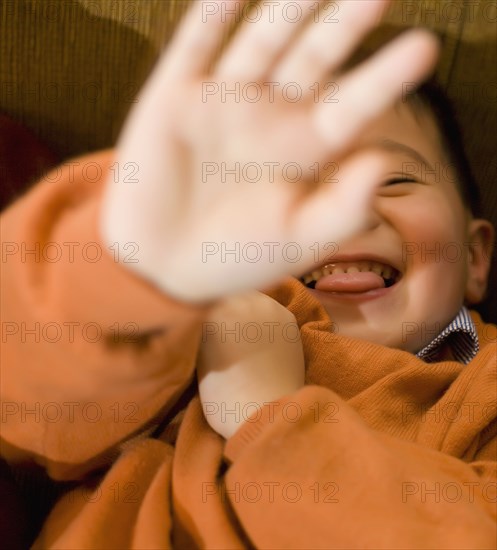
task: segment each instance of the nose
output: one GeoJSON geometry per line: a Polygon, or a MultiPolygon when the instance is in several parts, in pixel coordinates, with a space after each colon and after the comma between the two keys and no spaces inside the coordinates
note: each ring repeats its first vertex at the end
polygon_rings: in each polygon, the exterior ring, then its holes
{"type": "Polygon", "coordinates": [[[375,199],[372,204],[368,211],[366,218],[366,223],[363,230],[364,232],[373,230],[377,228],[382,222],[382,218],[380,213],[378,199],[375,199]]]}

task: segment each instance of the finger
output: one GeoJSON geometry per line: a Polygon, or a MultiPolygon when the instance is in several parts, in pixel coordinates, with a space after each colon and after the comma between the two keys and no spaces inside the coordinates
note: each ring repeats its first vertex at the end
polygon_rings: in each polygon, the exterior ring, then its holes
{"type": "Polygon", "coordinates": [[[313,120],[316,129],[335,154],[345,149],[366,125],[371,122],[402,96],[403,91],[408,83],[410,88],[423,80],[434,70],[439,50],[439,42],[435,35],[420,29],[407,32],[389,44],[373,57],[343,77],[339,84],[338,103],[319,103],[314,107],[313,120]],[[335,131],[338,127],[340,132],[335,131]]]}
{"type": "Polygon", "coordinates": [[[242,9],[247,0],[194,0],[192,7],[186,15],[168,50],[165,60],[168,75],[178,79],[198,77],[206,74],[213,59],[233,23],[239,18],[242,9]]]}
{"type": "Polygon", "coordinates": [[[340,3],[329,4],[326,9],[321,9],[320,22],[309,25],[301,38],[295,46],[283,60],[273,75],[275,82],[291,82],[297,80],[304,89],[309,89],[314,83],[319,82],[330,72],[338,68],[348,57],[364,35],[378,23],[379,17],[387,4],[387,0],[348,0],[340,3]]]}
{"type": "MultiPolygon", "coordinates": [[[[356,153],[340,163],[339,182],[332,184],[326,184],[321,186],[307,197],[295,211],[292,225],[293,237],[295,241],[303,243],[302,250],[315,250],[314,247],[304,246],[309,243],[326,243],[331,241],[339,243],[351,237],[365,227],[369,218],[369,212],[376,189],[381,182],[385,169],[385,155],[380,152],[370,150],[356,153]]],[[[313,254],[309,254],[306,265],[299,265],[299,269],[309,268],[315,263],[313,254]]]]}
{"type": "Polygon", "coordinates": [[[247,21],[238,32],[228,50],[222,58],[216,71],[216,76],[220,79],[254,81],[261,80],[270,69],[293,35],[315,11],[324,0],[316,2],[309,2],[309,0],[286,1],[269,0],[253,7],[251,12],[247,16],[247,21]]]}

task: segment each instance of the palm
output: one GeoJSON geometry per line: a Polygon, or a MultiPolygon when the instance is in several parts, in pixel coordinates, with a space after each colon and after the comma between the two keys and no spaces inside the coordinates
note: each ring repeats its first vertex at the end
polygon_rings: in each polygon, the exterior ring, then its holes
{"type": "Polygon", "coordinates": [[[342,3],[343,21],[324,35],[324,23],[300,22],[306,29],[295,39],[295,28],[282,19],[269,29],[262,23],[243,27],[213,69],[206,70],[220,39],[223,21],[214,15],[204,24],[201,18],[202,2],[198,2],[147,85],[121,139],[118,154],[119,162],[134,161],[140,166],[140,185],[111,184],[102,223],[108,237],[139,241],[142,256],[136,268],[174,296],[191,301],[210,299],[252,288],[262,288],[287,275],[299,275],[316,263],[316,247],[345,239],[361,228],[381,164],[381,157],[373,153],[345,154],[361,130],[399,97],[402,82],[419,80],[431,69],[436,55],[434,42],[425,33],[414,33],[350,74],[340,76],[338,103],[316,102],[315,83],[323,90],[331,71],[336,70],[372,24],[384,2],[367,1],[342,3]],[[315,185],[327,160],[340,159],[338,183],[331,185],[315,185]],[[323,51],[334,53],[315,64],[311,46],[321,34],[323,51]],[[289,81],[304,94],[298,102],[291,102],[281,91],[289,81]],[[241,92],[248,83],[263,94],[254,102],[248,101],[241,92]],[[235,90],[238,82],[239,97],[221,94],[223,89],[235,90]],[[264,35],[266,45],[263,55],[258,45],[264,35]],[[272,92],[265,82],[279,83],[272,92]]]}

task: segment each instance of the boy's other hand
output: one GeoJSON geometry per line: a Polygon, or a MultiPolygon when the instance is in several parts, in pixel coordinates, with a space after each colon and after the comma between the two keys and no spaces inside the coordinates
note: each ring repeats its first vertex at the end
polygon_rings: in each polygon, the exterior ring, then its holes
{"type": "Polygon", "coordinates": [[[304,356],[299,327],[293,314],[276,301],[261,293],[252,291],[222,300],[210,309],[208,316],[202,326],[202,340],[197,368],[200,398],[206,420],[217,433],[227,439],[233,435],[244,422],[253,421],[264,404],[273,402],[300,389],[304,385],[305,373],[304,356]]]}
{"type": "Polygon", "coordinates": [[[197,303],[255,288],[266,288],[288,275],[298,276],[325,260],[331,243],[339,243],[359,231],[366,225],[371,200],[381,174],[382,158],[375,151],[354,151],[354,141],[366,126],[402,96],[404,82],[419,82],[431,72],[437,56],[437,40],[425,31],[411,30],[352,71],[340,73],[340,68],[367,32],[377,24],[386,1],[360,0],[339,2],[333,17],[323,0],[317,13],[317,3],[300,0],[301,17],[292,20],[284,9],[286,2],[263,2],[259,19],[247,16],[245,0],[226,0],[215,2],[196,1],[143,89],[121,135],[117,149],[117,168],[109,179],[101,220],[102,237],[110,243],[136,242],[139,246],[139,263],[126,264],[174,298],[197,303]],[[243,24],[221,56],[213,62],[228,26],[243,12],[243,24]],[[337,182],[326,184],[325,169],[333,161],[337,182]],[[138,169],[134,177],[129,177],[129,165],[138,169]]]}

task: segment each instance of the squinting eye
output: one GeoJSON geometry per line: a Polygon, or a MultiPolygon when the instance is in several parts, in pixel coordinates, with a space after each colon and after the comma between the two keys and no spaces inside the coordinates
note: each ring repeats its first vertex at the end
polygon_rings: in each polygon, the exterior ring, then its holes
{"type": "Polygon", "coordinates": [[[417,183],[417,180],[414,179],[409,177],[395,177],[385,181],[384,185],[386,186],[404,183],[417,183]]]}

